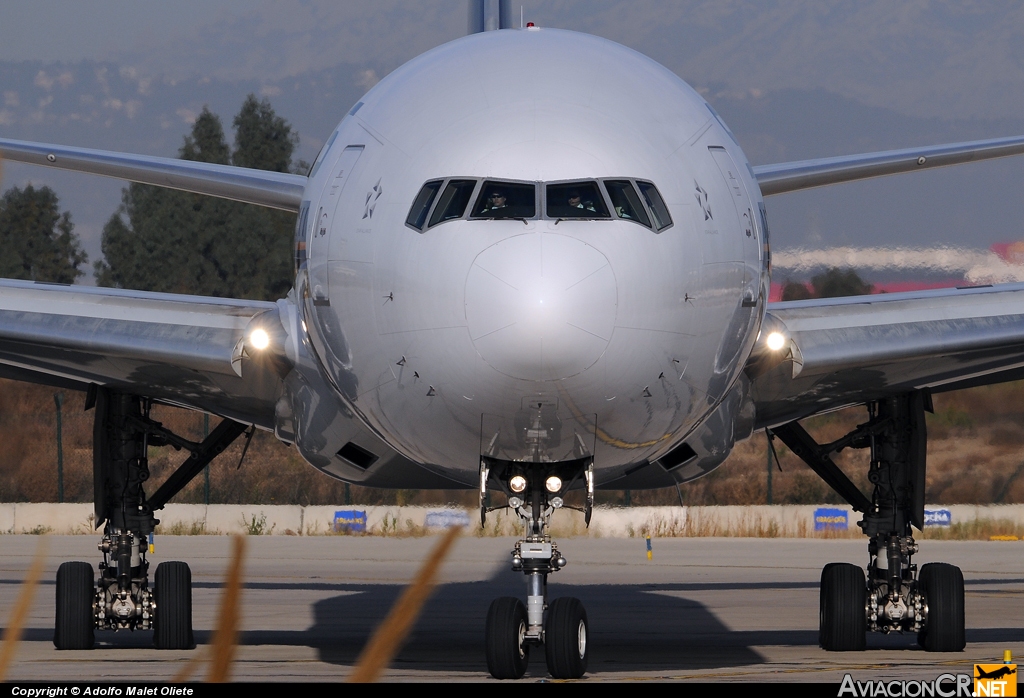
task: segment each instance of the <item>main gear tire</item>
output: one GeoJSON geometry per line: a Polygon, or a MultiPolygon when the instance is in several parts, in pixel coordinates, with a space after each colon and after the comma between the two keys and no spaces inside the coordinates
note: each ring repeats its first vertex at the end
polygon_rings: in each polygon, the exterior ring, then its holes
{"type": "Polygon", "coordinates": [[[924,630],[918,634],[918,644],[928,652],[959,652],[964,650],[966,645],[965,628],[964,583],[962,571],[956,566],[944,563],[929,563],[922,566],[918,579],[918,587],[928,607],[928,615],[924,630]]]}
{"type": "Polygon", "coordinates": [[[91,564],[84,562],[65,562],[59,566],[56,579],[56,597],[54,645],[59,650],[84,650],[93,648],[95,626],[93,606],[95,592],[94,583],[94,572],[91,564]]]}
{"type": "Polygon", "coordinates": [[[860,567],[847,563],[832,563],[825,566],[822,572],[820,589],[819,646],[826,651],[863,651],[866,647],[866,596],[867,592],[865,573],[860,567]]]}
{"type": "Polygon", "coordinates": [[[191,649],[195,646],[192,623],[192,588],[190,567],[185,563],[177,561],[159,563],[155,571],[153,596],[156,606],[154,620],[154,646],[158,649],[180,650],[191,649]]]}

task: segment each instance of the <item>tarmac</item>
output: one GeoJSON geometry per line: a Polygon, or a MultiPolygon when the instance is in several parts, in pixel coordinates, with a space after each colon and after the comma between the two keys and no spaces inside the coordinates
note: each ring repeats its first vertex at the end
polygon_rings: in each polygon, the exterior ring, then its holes
{"type": "MultiPolygon", "coordinates": [[[[867,652],[827,653],[817,647],[818,586],[822,565],[835,560],[866,564],[866,540],[737,538],[654,538],[652,560],[647,560],[644,539],[598,539],[578,537],[557,541],[569,564],[549,579],[549,597],[576,596],[585,603],[590,623],[591,658],[585,681],[722,681],[840,682],[848,672],[857,680],[934,679],[941,673],[970,673],[974,662],[1000,662],[1005,648],[1024,658],[1024,543],[1007,541],[923,541],[915,562],[943,561],[961,566],[966,579],[967,650],[961,653],[929,654],[917,647],[915,635],[869,635],[867,652]]],[[[368,638],[432,549],[433,537],[319,536],[248,536],[240,643],[232,671],[233,680],[289,682],[345,680],[368,638]]],[[[39,544],[47,546],[47,564],[7,681],[171,680],[189,660],[198,659],[197,678],[204,677],[231,547],[228,536],[158,536],[152,564],[175,559],[186,560],[193,570],[195,651],[154,651],[151,631],[99,633],[92,651],[56,651],[52,645],[56,567],[65,560],[99,561],[98,536],[0,535],[0,620],[6,623],[39,544]]],[[[498,596],[525,596],[525,579],[508,568],[514,538],[476,538],[470,532],[459,538],[441,572],[441,579],[405,645],[383,678],[388,681],[444,682],[489,681],[483,647],[485,617],[489,603],[498,596]]],[[[524,682],[549,680],[542,651],[534,650],[524,682]]]]}

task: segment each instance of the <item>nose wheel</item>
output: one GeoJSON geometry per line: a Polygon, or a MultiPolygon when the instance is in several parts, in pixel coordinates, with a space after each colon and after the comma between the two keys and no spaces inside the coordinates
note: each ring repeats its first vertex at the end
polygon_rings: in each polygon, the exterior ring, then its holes
{"type": "Polygon", "coordinates": [[[503,597],[494,600],[489,608],[486,625],[486,650],[488,670],[495,679],[519,679],[524,675],[528,664],[530,647],[526,640],[527,624],[527,614],[524,604],[516,597],[503,597]]]}
{"type": "MultiPolygon", "coordinates": [[[[526,537],[517,542],[512,552],[512,571],[523,573],[527,579],[527,603],[515,597],[503,597],[492,602],[487,615],[485,643],[488,671],[496,679],[519,679],[526,673],[531,646],[543,646],[548,671],[553,678],[574,679],[582,677],[587,669],[589,654],[589,622],[582,601],[565,596],[548,603],[547,580],[549,575],[563,568],[567,563],[548,533],[550,518],[555,509],[563,506],[561,479],[548,477],[539,467],[536,472],[530,472],[530,488],[526,477],[516,475],[522,481],[510,489],[515,496],[509,496],[509,504],[525,523],[526,537]],[[550,484],[552,479],[559,481],[554,488],[550,484]]],[[[485,502],[488,473],[485,463],[481,470],[481,512],[483,521],[486,514],[485,502]]],[[[588,514],[593,480],[588,468],[588,514]]]]}
{"type": "MultiPolygon", "coordinates": [[[[589,655],[588,635],[589,623],[585,609],[580,599],[563,597],[554,600],[547,608],[542,639],[548,672],[554,679],[580,679],[587,670],[589,655]]],[[[492,677],[499,679],[519,679],[525,674],[528,664],[531,644],[538,644],[542,641],[528,637],[528,622],[526,606],[516,597],[503,597],[493,601],[488,612],[486,628],[486,650],[488,670],[492,677]]]]}
{"type": "Polygon", "coordinates": [[[581,678],[586,671],[588,662],[588,620],[584,606],[577,598],[563,597],[554,600],[548,608],[545,626],[545,651],[548,670],[552,677],[562,679],[581,678]]]}

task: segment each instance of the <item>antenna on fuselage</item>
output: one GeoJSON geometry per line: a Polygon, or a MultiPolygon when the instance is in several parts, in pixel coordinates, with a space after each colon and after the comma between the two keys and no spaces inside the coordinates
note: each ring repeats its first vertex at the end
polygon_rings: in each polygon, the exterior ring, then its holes
{"type": "Polygon", "coordinates": [[[468,33],[479,33],[487,30],[489,25],[491,29],[509,29],[514,28],[512,15],[511,0],[497,0],[497,18],[493,13],[493,5],[487,0],[469,0],[469,10],[468,33]],[[487,10],[490,3],[491,5],[490,23],[488,21],[487,10]]]}

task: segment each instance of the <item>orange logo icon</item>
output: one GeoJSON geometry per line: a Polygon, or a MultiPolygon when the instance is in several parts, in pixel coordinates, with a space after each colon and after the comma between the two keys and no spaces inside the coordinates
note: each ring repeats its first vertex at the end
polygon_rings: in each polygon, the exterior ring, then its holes
{"type": "Polygon", "coordinates": [[[1017,696],[1017,664],[974,664],[974,695],[980,698],[1017,696]]]}

